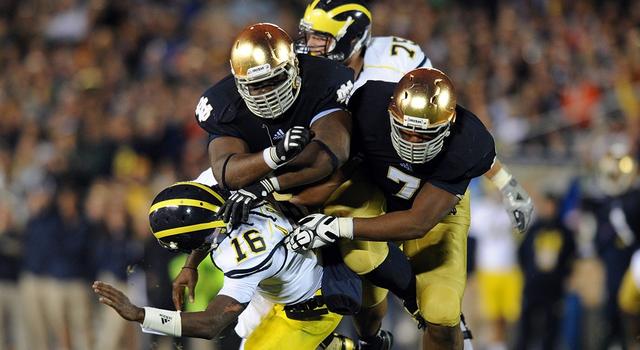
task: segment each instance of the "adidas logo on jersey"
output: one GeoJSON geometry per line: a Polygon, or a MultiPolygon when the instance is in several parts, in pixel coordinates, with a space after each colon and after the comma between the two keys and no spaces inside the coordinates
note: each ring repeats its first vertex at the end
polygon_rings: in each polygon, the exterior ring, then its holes
{"type": "Polygon", "coordinates": [[[162,324],[166,324],[167,322],[171,321],[171,317],[166,315],[160,314],[161,322],[162,324]]]}
{"type": "Polygon", "coordinates": [[[404,162],[399,164],[401,165],[400,166],[405,169],[409,171],[413,171],[411,164],[404,162]]]}
{"type": "Polygon", "coordinates": [[[282,139],[285,135],[284,131],[282,129],[278,129],[272,138],[274,141],[282,139]]]}

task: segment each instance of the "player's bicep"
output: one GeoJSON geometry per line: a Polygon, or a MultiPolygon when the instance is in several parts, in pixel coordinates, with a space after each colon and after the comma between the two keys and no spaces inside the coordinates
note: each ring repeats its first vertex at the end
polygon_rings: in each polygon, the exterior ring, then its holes
{"type": "Polygon", "coordinates": [[[216,179],[222,179],[222,171],[225,163],[230,155],[247,153],[250,151],[246,142],[240,138],[228,136],[220,136],[211,140],[208,146],[208,150],[211,168],[216,179]]]}
{"type": "Polygon", "coordinates": [[[338,109],[321,118],[316,120],[311,126],[311,130],[313,130],[315,134],[315,139],[319,140],[331,150],[336,157],[340,166],[346,162],[348,158],[350,150],[351,120],[350,114],[346,110],[338,109]]]}

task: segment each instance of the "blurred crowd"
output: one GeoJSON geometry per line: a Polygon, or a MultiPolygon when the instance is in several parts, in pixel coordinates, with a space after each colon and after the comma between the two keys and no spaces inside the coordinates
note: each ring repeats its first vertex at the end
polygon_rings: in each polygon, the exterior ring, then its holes
{"type": "MultiPolygon", "coordinates": [[[[193,179],[208,165],[206,135],[196,124],[193,111],[199,96],[207,87],[229,73],[228,56],[231,40],[247,24],[262,21],[278,23],[294,37],[306,1],[240,0],[110,1],[100,0],[6,0],[0,2],[0,349],[111,349],[140,347],[139,329],[130,328],[98,306],[91,294],[90,281],[99,278],[135,288],[138,301],[157,307],[171,308],[169,267],[175,257],[158,247],[148,230],[147,211],[152,195],[176,180],[193,179]]],[[[375,35],[395,35],[411,39],[420,45],[436,67],[446,72],[456,84],[460,102],[476,113],[492,130],[500,153],[513,163],[545,165],[555,162],[570,165],[575,176],[594,165],[612,142],[624,142],[637,160],[640,133],[640,1],[479,0],[371,0],[375,35]]],[[[600,291],[587,302],[595,311],[618,287],[604,282],[603,251],[613,260],[615,273],[626,271],[634,243],[623,246],[623,255],[583,241],[603,243],[577,234],[583,222],[573,214],[588,195],[583,180],[548,194],[531,181],[531,193],[539,199],[539,226],[552,225],[566,243],[560,260],[549,257],[557,276],[541,282],[551,299],[531,300],[539,291],[527,284],[528,268],[537,264],[532,242],[512,237],[508,228],[487,227],[489,219],[474,223],[478,258],[498,256],[481,248],[501,246],[511,257],[478,265],[477,280],[493,277],[481,270],[496,265],[509,273],[516,289],[505,294],[512,304],[484,339],[489,345],[509,342],[507,328],[522,318],[526,324],[532,311],[547,305],[546,317],[558,324],[560,301],[589,299],[579,293],[566,300],[564,286],[571,275],[571,256],[589,261],[587,286],[600,291]],[[491,237],[497,232],[504,232],[504,237],[491,237]]],[[[616,315],[615,305],[606,304],[607,312],[597,314],[589,327],[599,327],[616,315]]],[[[567,325],[564,339],[584,339],[597,333],[567,325]]],[[[476,319],[496,320],[496,307],[479,310],[476,319]]],[[[557,239],[547,238],[542,245],[558,248],[557,239]]],[[[476,303],[483,304],[481,282],[476,303]]],[[[478,201],[477,206],[490,210],[492,205],[478,201]]],[[[470,295],[476,292],[471,281],[470,295]]]]}

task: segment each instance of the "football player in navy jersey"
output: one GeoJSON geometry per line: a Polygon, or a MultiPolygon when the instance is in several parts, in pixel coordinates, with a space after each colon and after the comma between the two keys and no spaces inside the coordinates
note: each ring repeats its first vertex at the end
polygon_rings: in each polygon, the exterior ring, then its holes
{"type": "MultiPolygon", "coordinates": [[[[360,0],[314,0],[309,3],[300,22],[300,37],[296,43],[296,51],[325,57],[338,61],[354,69],[355,77],[352,94],[371,80],[393,82],[397,82],[409,71],[421,67],[432,68],[430,59],[418,45],[406,39],[393,36],[372,36],[371,30],[372,16],[367,2],[360,0]]],[[[343,177],[336,177],[324,185],[333,186],[332,180],[345,181],[327,198],[316,198],[309,190],[291,200],[297,203],[312,204],[318,206],[323,201],[323,213],[334,216],[369,217],[381,215],[384,211],[384,198],[365,176],[366,172],[357,168],[354,172],[343,177]]],[[[367,275],[375,268],[382,274],[394,273],[384,268],[388,255],[388,245],[381,242],[351,241],[341,241],[340,246],[345,262],[354,271],[361,275],[367,275]]],[[[515,227],[521,232],[525,231],[531,219],[533,205],[527,193],[519,186],[506,186],[510,181],[511,176],[497,159],[491,168],[485,175],[498,181],[502,186],[503,200],[515,227]]],[[[385,299],[387,292],[380,288],[368,286],[370,290],[365,293],[371,297],[364,300],[362,313],[367,315],[356,319],[356,327],[362,340],[371,337],[380,327],[385,311],[385,299]],[[358,324],[361,320],[366,324],[358,324]]],[[[413,314],[416,306],[405,303],[405,307],[413,314]]],[[[352,138],[355,144],[360,141],[356,138],[352,138]]]]}
{"type": "MultiPolygon", "coordinates": [[[[288,247],[295,250],[316,248],[334,242],[339,238],[375,241],[400,241],[417,275],[417,301],[421,313],[428,323],[423,339],[424,349],[441,349],[462,348],[462,337],[459,327],[461,302],[466,281],[466,242],[470,219],[468,187],[470,179],[487,173],[496,160],[493,137],[475,115],[457,104],[454,86],[445,74],[436,69],[420,68],[407,73],[397,84],[379,81],[369,81],[354,93],[348,103],[354,119],[353,136],[353,151],[363,154],[366,172],[376,185],[382,189],[387,203],[387,214],[368,218],[336,217],[315,213],[300,220],[301,226],[287,240],[288,247]]],[[[512,186],[525,193],[510,174],[490,174],[507,183],[496,185],[500,188],[512,186]]]]}
{"type": "Polygon", "coordinates": [[[350,118],[345,105],[353,76],[353,70],[327,59],[294,54],[292,40],[282,29],[273,24],[259,23],[245,28],[234,41],[230,61],[232,73],[210,88],[202,95],[196,109],[198,124],[210,134],[209,152],[211,165],[215,178],[227,189],[236,190],[223,209],[223,219],[234,226],[246,220],[249,208],[274,191],[283,191],[323,179],[344,163],[349,156],[350,118]]]}
{"type": "MultiPolygon", "coordinates": [[[[346,161],[349,155],[351,119],[346,110],[346,101],[352,87],[353,70],[339,63],[325,58],[294,54],[292,41],[283,30],[272,24],[261,23],[245,28],[235,40],[231,52],[232,74],[207,90],[200,99],[196,111],[197,123],[210,134],[209,152],[213,174],[223,187],[235,191],[221,210],[224,221],[234,226],[246,221],[249,210],[275,191],[283,192],[299,189],[328,177],[346,161]]],[[[407,288],[411,269],[406,259],[396,247],[394,256],[401,258],[393,263],[395,271],[401,271],[403,285],[399,286],[376,280],[375,276],[367,276],[374,284],[383,286],[403,298],[404,292],[409,290],[415,301],[415,288],[407,288]]],[[[181,302],[180,295],[186,286],[194,285],[197,278],[184,269],[174,282],[174,297],[177,308],[181,302]]],[[[187,259],[186,266],[196,264],[205,257],[193,254],[187,259]]]]}

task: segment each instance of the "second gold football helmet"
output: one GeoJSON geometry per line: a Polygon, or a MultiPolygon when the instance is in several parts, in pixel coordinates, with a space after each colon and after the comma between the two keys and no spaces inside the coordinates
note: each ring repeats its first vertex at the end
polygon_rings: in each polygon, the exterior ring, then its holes
{"type": "Polygon", "coordinates": [[[301,81],[299,74],[297,59],[293,47],[293,42],[287,33],[278,26],[268,23],[259,23],[246,27],[236,38],[232,47],[230,60],[231,68],[239,92],[251,112],[260,117],[268,119],[273,119],[278,117],[291,107],[300,91],[301,81]]]}
{"type": "Polygon", "coordinates": [[[397,83],[391,102],[388,109],[390,117],[392,143],[400,158],[411,163],[424,163],[430,161],[442,150],[445,138],[449,135],[449,127],[455,120],[456,96],[455,88],[449,78],[441,71],[431,68],[420,68],[409,72],[397,83]]]}
{"type": "Polygon", "coordinates": [[[598,169],[597,179],[600,189],[606,194],[612,196],[620,195],[630,189],[637,179],[638,167],[637,161],[633,157],[627,145],[623,143],[613,143],[609,148],[606,154],[598,162],[598,169]]]}

